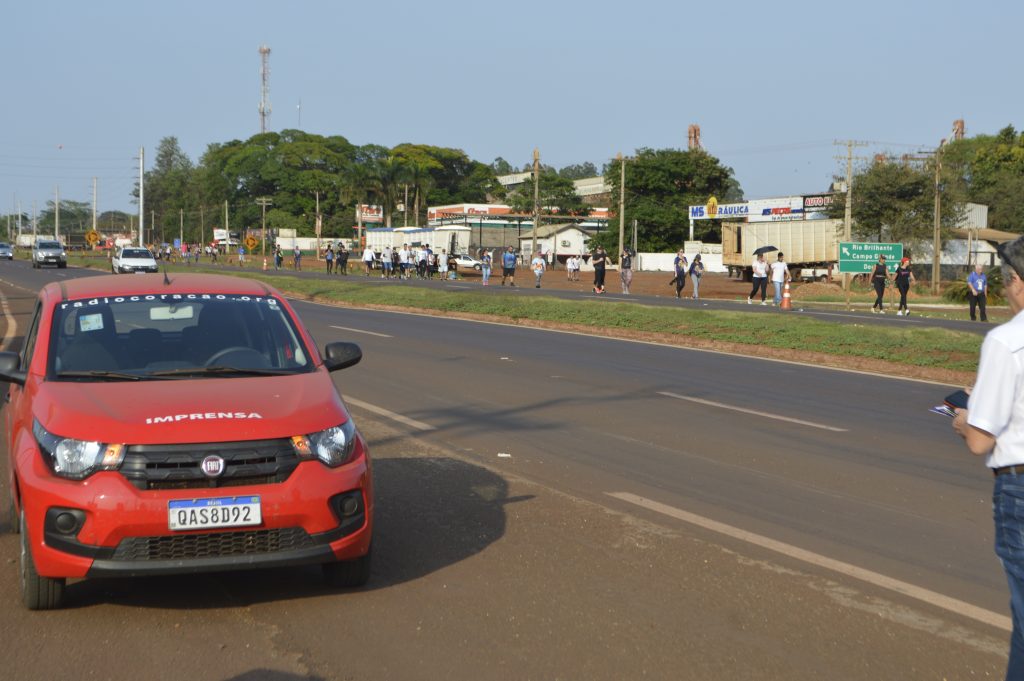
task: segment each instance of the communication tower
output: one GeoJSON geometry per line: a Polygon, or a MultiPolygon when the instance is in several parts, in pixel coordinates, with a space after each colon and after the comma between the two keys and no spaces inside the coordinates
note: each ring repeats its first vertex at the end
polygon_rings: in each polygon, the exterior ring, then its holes
{"type": "Polygon", "coordinates": [[[261,134],[267,132],[267,124],[271,111],[271,107],[269,97],[269,76],[270,72],[269,63],[269,57],[272,50],[266,45],[261,45],[258,50],[261,58],[261,97],[259,105],[260,127],[261,134]]]}

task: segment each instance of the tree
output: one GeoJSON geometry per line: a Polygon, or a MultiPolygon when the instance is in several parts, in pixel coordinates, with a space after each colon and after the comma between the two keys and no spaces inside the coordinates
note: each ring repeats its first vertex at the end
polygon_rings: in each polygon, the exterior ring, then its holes
{"type": "MultiPolygon", "coordinates": [[[[637,150],[634,157],[626,161],[625,223],[630,226],[635,219],[638,224],[638,248],[648,251],[675,251],[687,237],[689,221],[689,206],[705,204],[710,196],[715,196],[721,203],[741,201],[744,195],[730,168],[725,166],[715,157],[702,150],[653,149],[644,148],[637,150]]],[[[613,205],[617,206],[620,183],[620,161],[616,159],[606,166],[605,179],[612,187],[613,205]]],[[[720,238],[718,221],[705,220],[698,223],[697,238],[708,240],[720,238]]],[[[595,236],[595,243],[600,243],[613,254],[618,246],[618,229],[610,229],[595,236]]]]}
{"type": "Polygon", "coordinates": [[[572,180],[575,180],[594,177],[599,175],[597,168],[593,163],[589,162],[583,162],[585,163],[566,166],[558,171],[558,176],[572,180]]]}
{"type": "Polygon", "coordinates": [[[1024,234],[1024,203],[1019,198],[1024,195],[1024,133],[1018,133],[1011,124],[1005,127],[995,135],[981,135],[952,142],[943,149],[943,164],[957,173],[957,180],[967,200],[989,206],[989,227],[1024,234]]]}
{"type": "MultiPolygon", "coordinates": [[[[585,216],[589,214],[589,208],[577,194],[572,181],[559,175],[553,171],[549,170],[540,174],[539,193],[541,213],[547,215],[555,214],[585,216]]],[[[532,213],[534,208],[534,183],[531,178],[525,182],[507,198],[514,212],[521,213],[532,213]]]]}
{"type": "Polygon", "coordinates": [[[506,175],[514,173],[515,170],[511,164],[502,157],[497,157],[490,165],[496,175],[506,175]]]}
{"type": "MultiPolygon", "coordinates": [[[[854,238],[881,242],[910,243],[932,240],[934,235],[934,160],[923,165],[898,161],[894,158],[888,158],[859,169],[853,176],[852,234],[854,238]]],[[[961,195],[950,181],[950,174],[941,178],[942,197],[941,226],[945,235],[958,224],[963,213],[961,195]]],[[[830,211],[830,217],[841,218],[845,211],[845,195],[837,195],[830,211]]]]}

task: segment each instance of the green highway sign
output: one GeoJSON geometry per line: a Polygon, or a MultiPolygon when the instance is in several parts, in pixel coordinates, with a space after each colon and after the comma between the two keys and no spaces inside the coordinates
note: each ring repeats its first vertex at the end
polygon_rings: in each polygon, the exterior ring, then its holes
{"type": "Polygon", "coordinates": [[[884,255],[886,259],[886,265],[889,272],[895,271],[903,254],[903,245],[898,243],[878,243],[840,242],[839,247],[839,273],[857,274],[871,272],[876,264],[880,255],[884,255]]]}

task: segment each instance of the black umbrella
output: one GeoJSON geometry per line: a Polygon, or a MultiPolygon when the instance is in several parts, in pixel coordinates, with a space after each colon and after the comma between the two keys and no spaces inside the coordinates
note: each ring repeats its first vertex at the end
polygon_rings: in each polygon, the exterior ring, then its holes
{"type": "Polygon", "coordinates": [[[780,250],[774,246],[763,246],[756,249],[753,253],[755,255],[759,255],[770,252],[780,250]]]}

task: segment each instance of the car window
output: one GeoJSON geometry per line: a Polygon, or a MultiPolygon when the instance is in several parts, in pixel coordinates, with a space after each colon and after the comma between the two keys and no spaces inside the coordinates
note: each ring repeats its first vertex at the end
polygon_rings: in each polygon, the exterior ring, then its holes
{"type": "Polygon", "coordinates": [[[122,258],[140,258],[149,259],[153,258],[152,254],[146,249],[123,249],[120,256],[122,258]]]}
{"type": "Polygon", "coordinates": [[[37,241],[36,244],[37,248],[42,249],[61,249],[59,242],[51,241],[37,241]]]}
{"type": "Polygon", "coordinates": [[[311,357],[293,321],[280,302],[274,297],[215,294],[153,294],[62,301],[56,308],[48,361],[48,375],[53,379],[89,380],[88,372],[117,372],[143,378],[177,373],[188,376],[189,372],[214,366],[243,370],[297,373],[313,370],[311,357]]]}

